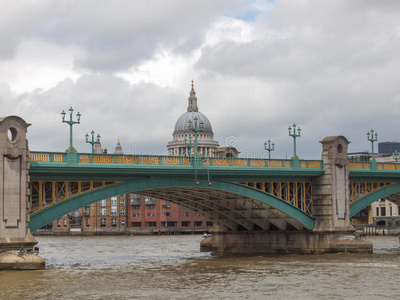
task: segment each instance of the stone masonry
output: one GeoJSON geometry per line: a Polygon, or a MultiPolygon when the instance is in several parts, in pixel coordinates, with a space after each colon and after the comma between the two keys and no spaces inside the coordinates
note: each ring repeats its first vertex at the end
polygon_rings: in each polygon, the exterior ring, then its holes
{"type": "Polygon", "coordinates": [[[8,116],[10,117],[0,118],[0,269],[39,269],[44,268],[44,260],[32,253],[31,248],[38,243],[31,234],[28,226],[29,222],[28,206],[29,184],[29,154],[28,143],[26,137],[27,129],[30,125],[21,118],[17,116],[8,116]]]}
{"type": "Polygon", "coordinates": [[[324,162],[324,174],[318,177],[313,179],[313,214],[316,220],[314,231],[326,231],[330,232],[335,231],[347,232],[351,233],[355,231],[350,222],[349,213],[349,175],[347,151],[349,142],[344,136],[332,136],[324,138],[321,142],[323,149],[321,158],[324,162]]]}

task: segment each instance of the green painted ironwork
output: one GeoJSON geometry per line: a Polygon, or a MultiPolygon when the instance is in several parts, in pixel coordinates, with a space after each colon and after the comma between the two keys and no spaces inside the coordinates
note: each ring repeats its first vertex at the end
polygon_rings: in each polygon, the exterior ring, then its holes
{"type": "Polygon", "coordinates": [[[293,167],[299,167],[300,165],[299,159],[296,153],[296,138],[301,136],[301,129],[299,126],[297,129],[297,134],[296,131],[297,124],[296,126],[295,122],[291,128],[291,126],[288,127],[289,135],[289,136],[293,137],[294,145],[294,154],[292,164],[293,162],[293,167]],[[292,128],[293,126],[293,131],[292,133],[292,128]]]}
{"type": "Polygon", "coordinates": [[[99,144],[100,144],[100,138],[101,138],[100,134],[97,135],[97,139],[96,140],[94,139],[95,133],[93,129],[91,132],[91,138],[92,138],[90,142],[89,139],[89,135],[87,132],[85,136],[86,140],[86,144],[87,143],[91,144],[92,148],[92,153],[96,152],[94,150],[94,145],[99,144]]]}
{"type": "Polygon", "coordinates": [[[379,189],[364,196],[350,204],[350,218],[353,218],[352,217],[363,209],[370,205],[374,202],[378,200],[393,194],[400,192],[400,183],[389,185],[387,186],[379,189]]]}
{"type": "Polygon", "coordinates": [[[30,220],[29,227],[32,232],[49,223],[75,210],[107,198],[118,195],[128,193],[139,193],[143,191],[160,188],[188,187],[192,187],[208,190],[213,189],[241,195],[267,204],[277,209],[301,223],[307,228],[312,230],[314,226],[314,218],[291,204],[267,193],[256,189],[239,184],[225,181],[213,180],[211,187],[206,180],[201,181],[197,184],[192,179],[184,178],[173,178],[155,178],[135,180],[125,182],[100,188],[84,194],[79,195],[57,203],[31,215],[30,220]]]}
{"type": "Polygon", "coordinates": [[[271,145],[271,140],[267,140],[269,141],[264,143],[264,148],[267,152],[268,150],[268,159],[271,159],[271,151],[272,151],[276,150],[274,148],[275,144],[273,142],[271,145]]]}
{"type": "Polygon", "coordinates": [[[198,118],[196,115],[194,118],[194,128],[192,125],[192,120],[189,120],[188,123],[188,129],[194,132],[195,138],[195,143],[194,148],[195,146],[195,152],[193,156],[191,153],[190,157],[195,159],[192,162],[196,169],[197,166],[202,164],[202,162],[200,156],[198,152],[198,133],[203,131],[204,129],[204,122],[202,121],[200,121],[199,127],[198,124],[198,118]]]}
{"type": "Polygon", "coordinates": [[[66,114],[64,110],[63,110],[61,114],[63,123],[67,123],[70,127],[70,145],[69,149],[66,150],[67,157],[67,161],[72,164],[77,163],[77,153],[73,146],[73,137],[72,126],[75,124],[80,124],[80,119],[81,115],[78,111],[77,115],[76,113],[77,121],[73,121],[72,118],[73,109],[71,106],[69,110],[70,120],[68,121],[65,120],[65,116],[66,114]]]}
{"type": "MultiPolygon", "coordinates": [[[[30,162],[30,174],[31,180],[95,180],[124,181],[142,178],[145,176],[163,176],[167,177],[186,176],[189,178],[194,178],[193,166],[189,165],[181,165],[178,159],[179,165],[160,165],[158,156],[156,164],[152,165],[138,164],[115,164],[79,163],[74,166],[66,163],[34,162],[30,162]]],[[[317,164],[321,167],[315,168],[298,168],[294,169],[290,167],[247,167],[247,159],[245,159],[246,166],[237,167],[228,165],[226,166],[204,166],[197,168],[197,175],[209,174],[214,179],[233,181],[262,181],[266,179],[279,181],[281,180],[304,181],[310,181],[312,178],[323,174],[323,162],[318,160],[317,164]]],[[[282,160],[282,165],[286,162],[282,160]]]]}
{"type": "Polygon", "coordinates": [[[392,155],[392,156],[396,163],[396,170],[397,168],[398,161],[399,159],[399,155],[397,150],[395,150],[395,151],[392,155]]]}

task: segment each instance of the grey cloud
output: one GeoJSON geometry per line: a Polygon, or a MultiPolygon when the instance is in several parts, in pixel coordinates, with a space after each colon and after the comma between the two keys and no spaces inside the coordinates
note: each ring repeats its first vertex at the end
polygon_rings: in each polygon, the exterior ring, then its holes
{"type": "Polygon", "coordinates": [[[129,69],[132,65],[137,64],[152,57],[160,47],[166,47],[181,54],[189,53],[198,47],[204,40],[204,35],[218,14],[225,10],[236,10],[235,5],[238,1],[186,1],[181,0],[167,1],[131,1],[123,0],[115,2],[111,1],[44,1],[36,6],[23,2],[17,7],[13,9],[6,9],[5,13],[9,12],[11,16],[3,20],[5,30],[0,30],[0,39],[9,41],[0,50],[0,58],[7,59],[12,57],[21,40],[37,36],[46,41],[63,45],[74,45],[83,50],[83,54],[76,59],[76,67],[94,71],[113,71],[129,69]]]}
{"type": "Polygon", "coordinates": [[[120,138],[123,148],[132,152],[140,151],[148,153],[153,150],[165,153],[167,144],[172,138],[174,124],[179,115],[185,111],[187,95],[168,88],[162,88],[152,84],[140,83],[132,85],[120,78],[111,75],[101,74],[81,76],[75,83],[68,78],[49,90],[36,90],[32,92],[18,95],[12,94],[6,84],[0,84],[0,99],[3,110],[2,115],[18,115],[33,125],[29,128],[28,135],[31,150],[63,151],[68,147],[69,139],[69,132],[68,125],[61,123],[61,110],[67,111],[71,105],[74,109],[73,120],[78,110],[81,114],[81,124],[73,126],[74,146],[81,152],[90,152],[90,145],[85,144],[84,134],[93,130],[102,136],[102,145],[110,150],[114,150],[118,138],[120,138]],[[174,117],[168,118],[169,113],[174,117]]]}
{"type": "MultiPolygon", "coordinates": [[[[204,73],[203,77],[213,80],[230,78],[230,82],[248,82],[248,95],[243,95],[241,101],[248,105],[250,111],[240,104],[241,109],[234,110],[230,119],[243,120],[238,134],[245,137],[245,131],[254,133],[254,141],[247,137],[248,146],[254,150],[262,141],[256,136],[263,134],[280,138],[271,128],[279,131],[293,122],[298,122],[304,130],[304,135],[300,140],[308,149],[307,153],[318,156],[319,145],[317,141],[328,135],[345,134],[352,142],[349,148],[355,151],[366,149],[371,145],[365,142],[365,133],[371,127],[382,132],[381,141],[399,139],[398,135],[389,124],[396,124],[399,108],[400,89],[397,81],[400,77],[398,52],[400,48],[400,3],[391,1],[378,2],[372,1],[336,1],[332,2],[308,1],[304,2],[280,1],[268,14],[260,15],[254,25],[257,39],[249,42],[236,43],[231,41],[223,41],[218,44],[204,47],[196,67],[204,73]],[[265,128],[269,133],[263,133],[261,128],[265,128]],[[263,100],[262,93],[266,95],[263,100]]],[[[232,103],[240,103],[240,97],[236,96],[234,87],[228,97],[237,97],[232,103]]],[[[290,149],[290,141],[287,137],[281,141],[290,149]]],[[[228,99],[220,98],[225,104],[230,103],[228,99]]]]}

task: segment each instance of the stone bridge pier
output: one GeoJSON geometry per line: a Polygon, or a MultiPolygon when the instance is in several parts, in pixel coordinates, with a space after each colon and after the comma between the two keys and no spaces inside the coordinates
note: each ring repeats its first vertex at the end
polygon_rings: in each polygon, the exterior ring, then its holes
{"type": "Polygon", "coordinates": [[[0,269],[43,269],[45,266],[45,261],[33,252],[33,246],[38,243],[31,234],[28,226],[29,220],[28,207],[29,167],[29,163],[28,159],[29,155],[28,143],[26,137],[28,125],[22,118],[15,116],[0,118],[0,269]]]}
{"type": "Polygon", "coordinates": [[[205,239],[200,247],[205,250],[212,250],[235,253],[303,253],[307,254],[320,253],[350,252],[361,253],[372,253],[372,243],[364,239],[357,239],[354,235],[355,230],[350,222],[349,201],[349,172],[347,151],[349,142],[344,136],[333,136],[322,139],[322,159],[324,163],[324,174],[312,179],[313,191],[313,212],[315,223],[313,230],[298,230],[288,229],[284,231],[279,230],[263,231],[229,231],[214,226],[211,238],[205,239]]]}

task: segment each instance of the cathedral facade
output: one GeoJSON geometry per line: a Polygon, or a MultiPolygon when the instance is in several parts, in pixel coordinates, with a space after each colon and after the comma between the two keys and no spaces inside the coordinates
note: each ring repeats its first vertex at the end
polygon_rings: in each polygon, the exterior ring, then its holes
{"type": "Polygon", "coordinates": [[[187,111],[179,117],[175,125],[173,133],[173,140],[169,142],[167,146],[168,150],[168,155],[175,156],[190,156],[190,144],[192,147],[192,152],[194,151],[195,139],[195,134],[190,128],[190,122],[192,127],[196,127],[195,123],[197,118],[197,127],[200,127],[201,122],[203,130],[198,133],[197,142],[199,155],[207,157],[212,157],[216,156],[220,144],[214,140],[214,135],[211,124],[207,117],[198,110],[197,99],[194,89],[193,80],[188,102],[187,111]]]}

